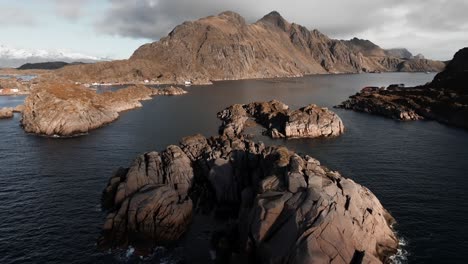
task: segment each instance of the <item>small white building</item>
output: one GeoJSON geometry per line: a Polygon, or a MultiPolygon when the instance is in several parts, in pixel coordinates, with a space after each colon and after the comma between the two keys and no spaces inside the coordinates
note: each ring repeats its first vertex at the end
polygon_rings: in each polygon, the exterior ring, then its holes
{"type": "Polygon", "coordinates": [[[144,79],[144,83],[149,83],[149,80],[146,79],[145,81],[144,79]]]}
{"type": "Polygon", "coordinates": [[[185,85],[188,86],[192,85],[192,82],[190,81],[185,81],[185,85]]]}
{"type": "Polygon", "coordinates": [[[18,93],[19,91],[19,89],[15,88],[11,89],[11,92],[14,93],[18,93]]]}

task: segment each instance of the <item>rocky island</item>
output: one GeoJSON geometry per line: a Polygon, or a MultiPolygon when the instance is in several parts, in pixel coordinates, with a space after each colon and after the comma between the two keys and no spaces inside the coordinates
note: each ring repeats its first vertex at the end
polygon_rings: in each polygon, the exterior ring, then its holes
{"type": "Polygon", "coordinates": [[[6,119],[13,118],[14,113],[13,111],[14,109],[10,107],[5,107],[0,109],[0,119],[6,119]]]}
{"type": "Polygon", "coordinates": [[[84,83],[102,82],[111,83],[140,83],[146,80],[153,82],[182,84],[186,81],[190,81],[194,84],[204,84],[219,80],[228,80],[302,76],[308,74],[377,72],[400,71],[440,71],[445,67],[445,63],[408,55],[409,52],[398,52],[385,50],[369,41],[355,38],[351,40],[340,40],[332,39],[315,29],[311,30],[298,24],[289,22],[277,12],[273,11],[250,25],[240,14],[229,11],[215,15],[184,23],[174,28],[167,36],[156,42],[146,44],[137,49],[128,60],[94,63],[96,64],[67,66],[54,72],[60,77],[84,83]]]}
{"type": "Polygon", "coordinates": [[[338,136],[344,132],[344,126],[341,119],[334,113],[326,108],[322,108],[312,104],[294,111],[290,110],[288,105],[278,101],[274,100],[269,102],[256,102],[244,105],[237,104],[229,107],[218,113],[218,117],[223,121],[220,131],[221,134],[231,137],[236,136],[241,134],[247,121],[251,118],[256,122],[268,129],[265,133],[273,138],[304,138],[327,137],[338,136]]]}
{"type": "Polygon", "coordinates": [[[39,81],[39,85],[31,93],[26,99],[23,112],[23,117],[21,121],[23,127],[26,132],[40,135],[60,137],[68,137],[83,134],[114,121],[119,117],[119,112],[143,106],[139,101],[151,99],[152,96],[162,94],[182,94],[183,89],[177,88],[159,90],[150,88],[142,85],[137,85],[120,89],[114,92],[107,92],[100,94],[81,85],[62,79],[48,79],[39,81]]]}
{"type": "MultiPolygon", "coordinates": [[[[319,161],[307,155],[300,155],[283,147],[271,147],[247,139],[240,133],[224,133],[219,137],[206,138],[201,135],[186,137],[177,145],[172,145],[160,152],[149,152],[137,157],[129,168],[120,168],[111,178],[103,193],[102,206],[109,211],[99,243],[100,247],[109,248],[133,246],[151,247],[176,242],[190,229],[193,220],[203,214],[222,219],[230,223],[229,228],[211,231],[211,252],[217,263],[386,263],[397,252],[398,240],[391,227],[395,221],[370,190],[321,165],[319,161]]],[[[284,110],[284,106],[275,101],[273,104],[284,110]]],[[[240,105],[229,108],[245,111],[240,105]]]]}
{"type": "Polygon", "coordinates": [[[364,89],[341,104],[337,107],[384,116],[398,120],[435,120],[443,123],[468,129],[468,48],[463,48],[455,54],[453,59],[442,72],[436,75],[433,81],[425,85],[414,87],[406,87],[392,86],[385,89],[364,89]]]}

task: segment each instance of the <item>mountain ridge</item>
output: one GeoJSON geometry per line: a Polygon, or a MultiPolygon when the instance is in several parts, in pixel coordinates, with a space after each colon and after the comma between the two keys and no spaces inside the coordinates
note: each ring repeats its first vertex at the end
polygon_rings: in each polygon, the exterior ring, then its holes
{"type": "Polygon", "coordinates": [[[128,60],[91,65],[69,66],[58,72],[61,76],[80,81],[133,82],[147,80],[162,82],[182,83],[188,79],[196,83],[210,83],[211,81],[262,78],[303,76],[309,74],[378,72],[391,71],[440,71],[446,66],[442,62],[427,60],[415,60],[384,56],[368,56],[348,45],[346,41],[332,39],[317,30],[310,30],[298,24],[288,22],[276,11],[271,12],[254,23],[248,24],[242,16],[232,11],[226,11],[214,16],[210,16],[193,21],[187,21],[177,26],[166,36],[155,42],[145,44],[138,48],[128,60]]]}

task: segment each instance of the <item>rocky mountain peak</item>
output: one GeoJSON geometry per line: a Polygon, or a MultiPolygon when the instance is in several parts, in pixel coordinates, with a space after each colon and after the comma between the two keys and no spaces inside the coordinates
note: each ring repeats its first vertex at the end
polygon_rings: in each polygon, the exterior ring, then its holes
{"type": "Polygon", "coordinates": [[[283,18],[280,14],[280,13],[276,11],[272,11],[259,20],[258,22],[265,24],[268,24],[279,28],[285,31],[287,30],[290,24],[290,23],[283,18]]]}
{"type": "Polygon", "coordinates": [[[220,17],[225,17],[229,19],[230,20],[237,22],[241,24],[246,24],[245,19],[239,14],[235,12],[227,10],[223,12],[218,15],[220,17]]]}

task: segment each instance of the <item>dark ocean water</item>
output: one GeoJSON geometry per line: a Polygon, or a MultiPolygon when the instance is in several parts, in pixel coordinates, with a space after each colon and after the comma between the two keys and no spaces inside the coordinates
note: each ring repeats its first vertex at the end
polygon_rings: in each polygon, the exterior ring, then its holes
{"type": "MultiPolygon", "coordinates": [[[[158,97],[144,103],[143,108],[123,113],[118,121],[82,137],[67,139],[53,139],[26,135],[19,126],[19,115],[11,120],[0,120],[0,263],[123,263],[136,261],[125,256],[129,252],[112,253],[97,251],[95,244],[106,213],[100,210],[100,195],[113,171],[120,166],[128,166],[136,155],[143,152],[162,149],[169,144],[176,144],[184,136],[199,133],[209,136],[216,134],[219,122],[216,118],[216,112],[233,103],[246,103],[257,100],[279,99],[295,108],[311,103],[330,107],[339,103],[366,85],[388,85],[392,83],[422,84],[433,79],[433,74],[388,73],[380,74],[310,76],[296,79],[220,82],[210,86],[195,86],[188,88],[189,94],[177,97],[158,97]]],[[[465,252],[468,248],[468,202],[466,189],[468,184],[468,132],[433,122],[399,122],[375,116],[336,109],[346,127],[346,133],[339,138],[326,140],[272,140],[259,136],[266,144],[283,144],[294,150],[314,156],[327,166],[369,188],[398,221],[397,230],[407,243],[407,263],[467,263],[465,252]]],[[[0,107],[18,105],[24,97],[0,97],[0,107]]],[[[164,262],[172,255],[163,253],[146,262],[164,262]]],[[[179,248],[178,255],[185,251],[179,248]]]]}

